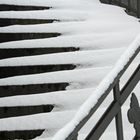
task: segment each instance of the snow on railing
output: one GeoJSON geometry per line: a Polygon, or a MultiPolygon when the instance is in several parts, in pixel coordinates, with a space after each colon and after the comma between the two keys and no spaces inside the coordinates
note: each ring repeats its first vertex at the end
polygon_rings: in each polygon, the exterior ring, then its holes
{"type": "MultiPolygon", "coordinates": [[[[110,111],[112,116],[112,119],[120,113],[120,111],[121,107],[138,82],[139,82],[140,78],[140,65],[138,66],[136,70],[131,77],[124,87],[120,92],[118,91],[119,85],[119,81],[124,72],[125,72],[134,59],[138,54],[140,51],[140,35],[138,35],[138,36],[128,48],[121,57],[116,64],[112,70],[103,80],[99,85],[92,95],[91,95],[81,107],[75,116],[72,121],[71,121],[56,134],[53,138],[53,140],[72,140],[77,139],[78,133],[79,131],[86,123],[95,112],[113,88],[114,92],[114,94],[118,92],[119,92],[119,100],[114,99],[114,100],[116,103],[112,102],[111,107],[112,108],[108,108],[107,111],[110,111]],[[114,108],[115,109],[115,113],[114,114],[111,112],[114,108]],[[121,106],[118,104],[117,103],[120,102],[121,106]],[[133,86],[131,85],[132,83],[133,85],[133,86]],[[128,87],[131,86],[131,88],[128,87]]],[[[95,135],[93,139],[98,140],[104,131],[105,130],[98,131],[96,127],[96,131],[97,130],[99,134],[100,135],[95,135]]],[[[106,120],[102,120],[103,118],[100,119],[101,123],[106,126],[105,127],[104,130],[110,124],[111,120],[106,124],[104,124],[104,121],[106,120]]],[[[90,135],[85,139],[88,140],[95,134],[91,134],[90,132],[90,135]]],[[[106,111],[103,117],[108,117],[109,114],[106,114],[106,111]]],[[[121,118],[119,118],[119,121],[121,121],[121,118]]],[[[120,130],[117,130],[117,134],[118,132],[120,130]]],[[[118,98],[116,97],[114,96],[114,98],[118,98]]],[[[122,136],[123,138],[123,133],[122,136]]]]}

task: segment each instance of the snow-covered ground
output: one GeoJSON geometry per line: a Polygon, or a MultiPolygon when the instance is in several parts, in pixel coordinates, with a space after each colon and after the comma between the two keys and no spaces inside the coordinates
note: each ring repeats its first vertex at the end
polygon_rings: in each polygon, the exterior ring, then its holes
{"type": "MultiPolygon", "coordinates": [[[[0,86],[5,85],[25,85],[43,83],[56,83],[67,82],[70,84],[66,89],[66,91],[59,91],[35,95],[9,97],[0,99],[0,106],[14,106],[50,104],[54,105],[53,112],[35,115],[4,119],[0,119],[0,130],[20,130],[47,129],[38,140],[47,140],[51,139],[56,140],[63,140],[73,129],[76,125],[89,111],[97,102],[99,98],[117,74],[127,62],[130,57],[139,46],[140,44],[140,37],[137,36],[140,34],[140,24],[137,18],[130,16],[125,13],[124,9],[116,6],[102,4],[97,0],[41,0],[43,1],[35,0],[0,0],[0,4],[28,5],[41,6],[48,6],[53,8],[48,10],[32,11],[6,11],[0,12],[0,18],[7,18],[40,19],[56,19],[61,21],[48,24],[30,25],[14,25],[0,28],[0,33],[48,33],[56,32],[61,33],[61,36],[50,38],[15,41],[0,43],[0,49],[17,48],[38,48],[75,47],[79,47],[80,51],[72,52],[58,53],[41,55],[24,57],[17,57],[0,60],[0,67],[5,66],[23,66],[38,65],[61,64],[75,64],[77,67],[73,70],[52,72],[39,74],[22,75],[0,79],[0,86]]],[[[111,101],[111,95],[110,95],[84,129],[80,131],[79,140],[83,140],[89,129],[93,126],[98,118],[107,107],[111,101]]],[[[128,123],[126,113],[129,107],[129,102],[126,102],[123,109],[124,126],[125,134],[124,133],[126,139],[132,139],[134,133],[131,125],[128,123]]],[[[111,137],[115,140],[115,129],[114,124],[111,124],[101,139],[105,140],[111,137]]],[[[121,86],[133,70],[138,64],[140,59],[140,55],[139,55],[124,77],[121,86]]],[[[138,93],[140,86],[137,86],[136,93],[138,93]]]]}

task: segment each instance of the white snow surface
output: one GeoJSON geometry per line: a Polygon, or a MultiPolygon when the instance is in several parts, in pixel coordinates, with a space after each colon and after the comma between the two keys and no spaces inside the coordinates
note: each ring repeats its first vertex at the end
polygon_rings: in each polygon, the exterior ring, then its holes
{"type": "Polygon", "coordinates": [[[124,67],[133,55],[138,48],[140,48],[140,35],[138,35],[138,36],[129,47],[121,57],[116,64],[109,74],[106,76],[95,90],[92,95],[88,98],[80,108],[76,114],[72,121],[71,121],[55,135],[52,139],[55,140],[64,140],[72,131],[82,119],[84,119],[89,112],[92,107],[96,104],[98,100],[101,96],[107,89],[109,86],[113,81],[118,74],[124,67]],[[95,97],[94,95],[96,95],[96,99],[95,97]]]}
{"type": "Polygon", "coordinates": [[[91,94],[94,90],[94,88],[85,88],[85,89],[61,91],[52,92],[48,93],[39,94],[38,96],[34,95],[29,95],[28,97],[23,95],[23,96],[10,97],[6,98],[0,99],[0,107],[17,106],[39,105],[52,104],[54,105],[54,107],[53,111],[64,110],[62,111],[66,110],[73,109],[73,106],[75,106],[75,108],[79,107],[91,94]],[[32,103],[31,101],[32,99],[32,103]]]}
{"type": "Polygon", "coordinates": [[[1,4],[5,4],[18,5],[22,5],[31,6],[29,5],[34,6],[45,6],[49,7],[47,6],[52,7],[52,6],[55,7],[64,7],[68,6],[74,8],[72,7],[77,6],[79,8],[83,6],[84,7],[87,5],[88,8],[91,4],[99,3],[99,1],[97,0],[92,1],[90,0],[84,1],[86,0],[66,0],[68,1],[64,0],[52,0],[54,1],[50,0],[44,0],[40,1],[36,0],[27,0],[29,1],[24,0],[20,1],[22,0],[1,0],[0,3],[1,4]]]}
{"type": "MultiPolygon", "coordinates": [[[[54,110],[50,113],[44,113],[36,115],[4,119],[0,119],[0,130],[19,130],[43,128],[47,130],[42,136],[46,136],[43,140],[49,139],[48,137],[53,140],[64,140],[72,131],[81,120],[87,115],[90,110],[98,101],[98,100],[110,84],[128,61],[130,57],[134,54],[135,50],[139,48],[140,44],[140,24],[137,18],[127,15],[124,11],[124,9],[116,6],[102,4],[97,0],[29,0],[0,0],[0,4],[25,5],[42,6],[53,7],[49,10],[27,11],[8,11],[0,12],[0,18],[50,19],[56,19],[61,21],[59,22],[54,22],[50,24],[30,25],[14,25],[0,28],[0,33],[46,33],[57,32],[61,33],[61,36],[50,38],[15,41],[0,43],[0,49],[6,48],[4,49],[12,48],[10,49],[21,48],[40,48],[73,47],[79,47],[81,51],[62,53],[41,55],[33,56],[12,58],[0,60],[0,67],[5,66],[19,66],[38,65],[61,64],[77,64],[77,69],[66,71],[48,72],[50,73],[23,75],[0,79],[0,86],[11,85],[23,85],[43,83],[56,83],[67,82],[70,84],[66,89],[66,91],[61,91],[36,95],[9,97],[0,99],[0,106],[21,106],[47,104],[54,103],[54,110]],[[27,122],[29,122],[27,126],[27,122]]],[[[82,140],[84,134],[81,137],[82,140]]]]}
{"type": "Polygon", "coordinates": [[[85,82],[90,83],[91,81],[96,85],[100,82],[103,77],[110,71],[112,67],[101,67],[97,68],[86,68],[82,70],[83,69],[73,70],[64,71],[52,72],[40,74],[33,74],[24,76],[19,76],[11,77],[0,79],[0,86],[9,85],[26,85],[35,84],[52,83],[60,83],[69,82],[67,83],[80,82],[78,83],[85,82]],[[98,76],[98,77],[96,76],[97,74],[98,76]]]}
{"type": "Polygon", "coordinates": [[[18,117],[16,117],[16,120],[14,117],[10,118],[2,119],[0,121],[1,126],[0,129],[1,131],[8,130],[26,130],[24,129],[28,130],[39,129],[45,129],[50,128],[50,129],[54,128],[58,130],[69,121],[71,120],[75,113],[75,110],[71,110],[73,111],[67,111],[48,113],[44,113],[33,115],[18,117]],[[54,123],[53,125],[52,120],[52,118],[54,123]],[[28,123],[25,122],[27,121],[28,123]],[[19,125],[16,124],[21,124],[19,125]],[[63,117],[64,116],[66,117],[63,117]]]}
{"type": "Polygon", "coordinates": [[[113,45],[113,48],[117,48],[128,47],[128,46],[135,38],[139,32],[139,29],[136,28],[135,30],[130,29],[128,30],[127,28],[125,32],[121,30],[120,30],[116,32],[111,32],[105,33],[103,30],[103,33],[101,32],[94,33],[73,35],[62,35],[58,37],[43,39],[36,39],[28,40],[16,41],[12,42],[0,43],[0,49],[7,48],[12,48],[10,49],[19,48],[58,48],[62,47],[65,48],[74,46],[85,50],[90,49],[88,50],[95,49],[93,50],[104,49],[112,49],[112,47],[113,45]]]}
{"type": "Polygon", "coordinates": [[[100,67],[101,66],[112,66],[116,61],[119,57],[124,51],[127,48],[118,48],[116,49],[96,50],[71,52],[59,53],[51,54],[37,55],[35,56],[19,57],[4,59],[0,60],[0,67],[9,66],[24,66],[41,65],[48,65],[55,64],[53,65],[60,64],[74,64],[78,65],[79,64],[87,67],[88,66],[100,67]]]}

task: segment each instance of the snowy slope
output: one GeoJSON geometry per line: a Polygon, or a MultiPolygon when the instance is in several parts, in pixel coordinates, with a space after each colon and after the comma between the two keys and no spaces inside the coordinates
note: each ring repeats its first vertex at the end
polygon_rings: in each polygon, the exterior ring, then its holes
{"type": "MultiPolygon", "coordinates": [[[[71,131],[75,126],[88,112],[91,107],[96,103],[103,92],[123,66],[131,55],[137,48],[140,43],[140,38],[135,39],[140,33],[140,25],[137,18],[129,16],[125,13],[124,9],[114,6],[102,4],[97,0],[45,0],[41,1],[37,0],[0,0],[0,4],[43,6],[50,7],[52,8],[48,10],[28,11],[0,11],[0,18],[17,19],[54,19],[59,20],[52,23],[32,25],[13,25],[4,27],[0,27],[0,34],[19,33],[60,33],[60,36],[42,39],[30,39],[5,42],[0,43],[0,49],[7,49],[36,48],[65,48],[72,47],[79,48],[79,51],[72,52],[68,52],[30,56],[25,56],[3,59],[0,60],[0,67],[11,67],[48,65],[71,64],[76,65],[76,68],[72,70],[66,70],[33,74],[22,75],[0,79],[0,86],[12,86],[44,84],[65,83],[69,84],[65,89],[65,91],[59,91],[44,93],[40,93],[33,95],[24,95],[0,98],[0,107],[18,106],[39,105],[50,104],[54,105],[53,111],[49,113],[43,113],[26,116],[13,117],[4,119],[0,119],[0,131],[10,130],[8,131],[20,130],[47,129],[38,140],[47,140],[51,139],[56,140],[63,140],[71,131]]],[[[81,140],[86,136],[88,131],[94,124],[90,122],[95,122],[101,113],[107,106],[111,97],[110,97],[99,110],[99,111],[96,115],[80,133],[79,138],[81,140]]],[[[110,137],[115,137],[115,129],[113,123],[101,139],[104,140],[110,137]]],[[[126,117],[124,112],[125,128],[125,137],[128,137],[128,132],[132,138],[134,134],[130,126],[127,122],[126,117]]],[[[140,56],[139,56],[128,72],[129,75],[132,71],[132,68],[138,65],[140,56]]],[[[124,108],[125,113],[129,104],[127,103],[124,108]]],[[[123,80],[124,82],[127,78],[127,74],[123,80]]]]}

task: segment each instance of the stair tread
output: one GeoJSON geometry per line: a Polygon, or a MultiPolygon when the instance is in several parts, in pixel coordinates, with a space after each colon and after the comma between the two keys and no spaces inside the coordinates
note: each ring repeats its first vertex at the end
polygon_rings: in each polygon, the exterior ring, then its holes
{"type": "Polygon", "coordinates": [[[4,98],[0,98],[0,107],[7,107],[26,106],[41,105],[50,104],[54,104],[57,111],[58,108],[58,110],[62,108],[63,110],[70,109],[74,107],[75,108],[79,106],[83,103],[84,100],[88,98],[90,94],[94,92],[94,88],[84,88],[86,89],[69,90],[63,91],[59,91],[46,93],[34,95],[22,96],[17,96],[4,98]],[[73,104],[73,105],[71,108],[71,104],[73,104]],[[32,103],[31,101],[32,99],[32,103]]]}
{"type": "Polygon", "coordinates": [[[0,11],[0,18],[10,18],[31,19],[47,19],[64,20],[68,21],[73,20],[85,20],[88,15],[88,12],[84,11],[81,11],[73,9],[60,9],[52,8],[54,9],[44,10],[39,10],[35,11],[37,10],[31,11],[0,11]]]}
{"type": "Polygon", "coordinates": [[[29,130],[46,129],[48,130],[53,129],[59,129],[71,120],[75,113],[75,111],[60,111],[62,112],[57,112],[43,113],[34,115],[26,116],[17,117],[2,119],[0,119],[0,131],[6,131],[23,130],[29,130]],[[38,122],[40,123],[37,123],[38,122]]]}
{"type": "MultiPolygon", "coordinates": [[[[12,74],[8,78],[2,77],[0,80],[0,109],[8,108],[12,110],[20,109],[17,114],[6,116],[7,118],[0,119],[0,138],[10,139],[31,139],[40,135],[44,132],[43,136],[51,139],[59,130],[69,123],[67,127],[60,131],[62,138],[66,136],[84,116],[86,116],[89,111],[97,102],[102,93],[106,89],[113,77],[113,75],[107,79],[104,79],[116,63],[119,58],[139,32],[139,24],[135,22],[136,19],[126,16],[123,10],[114,6],[114,7],[103,4],[101,5],[98,0],[93,2],[81,0],[52,0],[43,1],[33,0],[28,1],[26,0],[0,0],[0,21],[3,21],[0,26],[5,26],[0,28],[0,69],[3,71],[11,71],[12,74]],[[43,106],[45,105],[52,105],[55,107],[47,113],[42,111],[37,109],[27,112],[25,110],[31,107],[43,106]],[[52,66],[59,67],[57,71],[50,68],[52,66]],[[45,67],[45,69],[42,74],[39,69],[45,67]],[[20,110],[25,109],[21,114],[25,116],[20,116],[20,110]],[[67,66],[67,68],[63,70],[62,65],[67,66]],[[68,67],[68,65],[74,65],[74,67],[68,67]],[[3,11],[5,10],[16,10],[14,11],[3,11]],[[7,25],[3,22],[7,21],[7,25]],[[99,87],[101,83],[102,88],[99,87]],[[66,135],[63,130],[67,132],[66,135]]],[[[102,114],[101,113],[106,109],[105,105],[103,108],[99,108],[97,114],[86,124],[85,128],[80,131],[80,139],[82,140],[84,135],[92,128],[102,114]]],[[[126,124],[127,120],[126,115],[122,114],[125,118],[124,122],[129,131],[129,124],[126,124]]],[[[113,127],[112,123],[109,128],[109,132],[113,132],[113,127]]],[[[124,109],[126,114],[126,112],[128,106],[124,109]]],[[[0,75],[4,75],[1,71],[0,75]]]]}
{"type": "Polygon", "coordinates": [[[40,74],[36,74],[25,76],[18,76],[7,78],[0,79],[0,86],[13,85],[24,85],[35,84],[52,83],[70,82],[88,82],[95,81],[96,85],[106,74],[106,73],[110,71],[111,69],[111,67],[101,67],[96,68],[89,68],[77,70],[72,70],[64,71],[52,72],[40,74]],[[98,74],[98,77],[95,76],[98,74]]]}
{"type": "Polygon", "coordinates": [[[118,59],[120,55],[124,52],[124,48],[120,48],[116,49],[112,49],[96,50],[84,51],[68,52],[48,54],[39,55],[24,57],[26,56],[22,57],[10,58],[8,59],[0,60],[0,67],[5,67],[22,66],[27,66],[44,65],[53,65],[70,64],[82,64],[87,66],[94,65],[94,67],[101,66],[105,65],[103,66],[113,65],[118,59]],[[113,59],[112,57],[113,55],[113,59]]]}
{"type": "MultiPolygon", "coordinates": [[[[95,50],[119,48],[125,47],[129,44],[125,42],[124,43],[124,38],[119,38],[119,34],[117,33],[112,33],[98,34],[94,34],[95,33],[88,35],[89,34],[67,35],[68,36],[62,35],[57,37],[51,38],[42,39],[26,40],[16,41],[10,42],[0,43],[0,49],[9,49],[34,48],[48,48],[48,47],[53,49],[54,48],[62,48],[73,47],[77,47],[86,50],[95,50]],[[110,36],[112,36],[112,41],[109,40],[110,36]],[[88,43],[84,41],[88,39],[88,43]],[[113,48],[111,47],[112,45],[113,47],[113,48]],[[94,42],[93,40],[94,37],[94,42]],[[118,38],[120,39],[115,39],[118,38]]],[[[127,31],[122,33],[121,35],[124,36],[126,40],[129,40],[129,43],[135,38],[136,34],[132,34],[132,36],[131,37],[127,36],[127,34],[131,34],[132,31],[127,30],[127,31]]]]}

